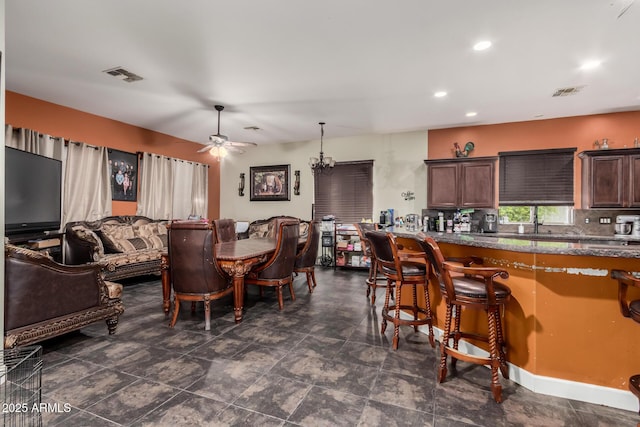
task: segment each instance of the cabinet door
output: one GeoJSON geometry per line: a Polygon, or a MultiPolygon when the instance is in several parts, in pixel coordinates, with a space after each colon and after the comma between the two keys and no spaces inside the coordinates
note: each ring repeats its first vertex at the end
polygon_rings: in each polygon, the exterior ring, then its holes
{"type": "Polygon", "coordinates": [[[459,189],[460,199],[460,207],[471,208],[469,207],[482,208],[494,208],[495,185],[494,162],[475,162],[473,163],[464,163],[460,165],[460,185],[459,189]]]}
{"type": "Polygon", "coordinates": [[[624,156],[621,156],[591,157],[591,200],[590,207],[624,207],[624,203],[625,199],[624,194],[624,156]]]}
{"type": "Polygon", "coordinates": [[[434,164],[428,166],[428,195],[427,204],[429,208],[456,208],[458,200],[457,188],[458,188],[458,164],[434,164]]]}
{"type": "Polygon", "coordinates": [[[629,158],[629,162],[630,176],[628,181],[629,183],[629,207],[640,207],[640,155],[630,155],[629,158]]]}

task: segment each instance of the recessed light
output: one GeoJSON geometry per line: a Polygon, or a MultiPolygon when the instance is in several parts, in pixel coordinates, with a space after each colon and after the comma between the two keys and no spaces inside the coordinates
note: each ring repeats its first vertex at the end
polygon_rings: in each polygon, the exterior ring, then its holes
{"type": "Polygon", "coordinates": [[[488,49],[492,45],[491,41],[485,40],[486,41],[481,41],[477,43],[473,46],[473,49],[476,51],[482,51],[488,49]]]}
{"type": "Polygon", "coordinates": [[[597,60],[590,60],[592,61],[588,61],[582,64],[580,67],[581,70],[591,70],[596,68],[600,66],[601,65],[601,61],[597,60]]]}
{"type": "Polygon", "coordinates": [[[439,98],[444,97],[448,94],[447,93],[446,91],[439,91],[434,93],[434,97],[438,97],[439,98]]]}
{"type": "Polygon", "coordinates": [[[477,114],[477,112],[467,112],[466,115],[466,117],[475,117],[477,114]]]}

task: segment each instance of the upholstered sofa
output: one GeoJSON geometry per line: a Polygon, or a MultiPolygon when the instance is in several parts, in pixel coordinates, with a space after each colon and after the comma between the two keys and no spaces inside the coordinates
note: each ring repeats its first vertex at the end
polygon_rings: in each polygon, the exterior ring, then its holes
{"type": "Polygon", "coordinates": [[[274,217],[252,221],[249,225],[247,232],[247,238],[262,238],[267,237],[274,238],[276,229],[274,225],[277,219],[292,219],[300,221],[299,238],[305,240],[308,234],[309,222],[290,216],[274,216],[274,217]]]}
{"type": "Polygon", "coordinates": [[[66,223],[64,231],[63,256],[63,262],[68,265],[77,265],[89,263],[97,263],[104,269],[105,279],[110,280],[116,280],[150,274],[160,274],[161,254],[167,251],[167,221],[152,220],[143,216],[110,216],[97,221],[90,222],[84,221],[66,223]]]}
{"type": "Polygon", "coordinates": [[[115,333],[120,314],[125,310],[121,301],[122,285],[104,281],[101,267],[97,264],[77,266],[67,266],[55,262],[45,254],[5,243],[5,311],[4,326],[5,330],[4,347],[9,348],[37,342],[79,329],[96,321],[105,320],[110,334],[115,333]]]}

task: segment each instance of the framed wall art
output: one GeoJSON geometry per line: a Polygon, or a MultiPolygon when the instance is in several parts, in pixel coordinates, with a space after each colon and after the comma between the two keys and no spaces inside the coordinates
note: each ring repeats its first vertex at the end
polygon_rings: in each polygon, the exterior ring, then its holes
{"type": "Polygon", "coordinates": [[[136,154],[121,151],[109,148],[108,153],[109,158],[110,178],[112,193],[112,200],[117,201],[137,201],[137,184],[138,158],[136,154]]]}
{"type": "Polygon", "coordinates": [[[286,201],[290,200],[290,194],[289,190],[290,184],[290,165],[277,165],[273,166],[268,166],[250,167],[250,201],[286,201]]]}

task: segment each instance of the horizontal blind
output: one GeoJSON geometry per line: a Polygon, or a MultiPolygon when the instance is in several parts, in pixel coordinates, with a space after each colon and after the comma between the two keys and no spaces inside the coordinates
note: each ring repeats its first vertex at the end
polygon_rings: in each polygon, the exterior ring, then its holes
{"type": "Polygon", "coordinates": [[[359,222],[364,218],[371,218],[373,207],[372,184],[373,160],[352,162],[339,162],[330,170],[326,173],[321,173],[314,176],[314,184],[315,202],[314,219],[321,219],[327,215],[334,215],[337,223],[350,223],[359,222]]]}
{"type": "Polygon", "coordinates": [[[562,149],[519,151],[499,153],[499,205],[574,205],[574,155],[576,148],[562,149]]]}

